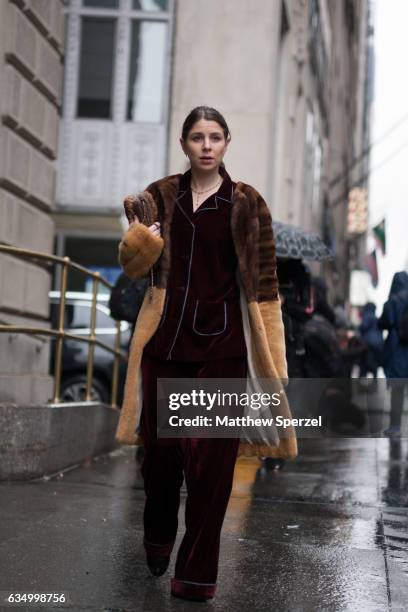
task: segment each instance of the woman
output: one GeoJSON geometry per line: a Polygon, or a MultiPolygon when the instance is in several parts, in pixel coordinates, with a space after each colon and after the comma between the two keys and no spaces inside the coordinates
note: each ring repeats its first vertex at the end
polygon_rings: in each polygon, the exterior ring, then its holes
{"type": "MultiPolygon", "coordinates": [[[[147,562],[153,574],[160,575],[166,570],[176,535],[179,494],[184,474],[187,489],[186,512],[186,532],[177,555],[175,575],[171,582],[171,594],[187,599],[206,600],[215,596],[220,533],[231,489],[235,462],[239,447],[238,439],[158,439],[156,435],[156,382],[158,378],[230,378],[263,377],[276,381],[287,378],[284,337],[276,271],[276,261],[270,213],[261,196],[249,185],[233,182],[222,164],[230,139],[229,129],[221,113],[209,107],[196,107],[188,116],[183,125],[180,144],[192,167],[183,175],[173,175],[152,183],[143,194],[125,199],[125,210],[131,224],[119,247],[120,262],[128,276],[135,278],[150,274],[150,284],[137,321],[130,354],[124,401],[116,438],[123,443],[135,443],[140,407],[140,382],[144,392],[139,430],[145,446],[145,456],[142,468],[146,497],[144,522],[147,562]]],[[[262,442],[242,445],[241,452],[293,458],[297,452],[294,430],[289,428],[282,439],[275,435],[270,446],[262,442]]],[[[285,416],[291,414],[285,401],[281,410],[285,416]]]]}

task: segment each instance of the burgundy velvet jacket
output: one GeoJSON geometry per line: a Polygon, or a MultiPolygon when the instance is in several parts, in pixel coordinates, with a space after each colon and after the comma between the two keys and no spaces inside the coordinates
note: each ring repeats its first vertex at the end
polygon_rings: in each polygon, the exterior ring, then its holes
{"type": "Polygon", "coordinates": [[[173,264],[170,269],[162,318],[156,332],[144,348],[144,352],[158,359],[185,361],[204,361],[212,359],[247,356],[240,304],[240,290],[235,276],[238,265],[231,230],[232,197],[235,185],[224,168],[219,168],[224,179],[217,193],[209,196],[194,213],[190,186],[191,171],[186,172],[181,179],[171,226],[171,260],[173,264]]]}

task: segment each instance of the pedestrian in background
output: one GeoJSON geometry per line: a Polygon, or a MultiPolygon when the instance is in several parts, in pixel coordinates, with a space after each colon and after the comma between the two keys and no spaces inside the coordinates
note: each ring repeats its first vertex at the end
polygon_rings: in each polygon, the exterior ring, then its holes
{"type": "Polygon", "coordinates": [[[378,369],[381,365],[382,361],[384,346],[383,336],[375,312],[376,308],[374,303],[369,302],[362,308],[362,319],[358,329],[362,341],[366,349],[362,355],[360,361],[360,370],[359,374],[360,378],[368,377],[366,376],[371,373],[376,380],[378,369]]]}
{"type": "Polygon", "coordinates": [[[304,333],[305,324],[311,318],[314,307],[311,286],[311,274],[301,260],[296,259],[278,260],[278,274],[285,331],[286,354],[289,378],[303,378],[305,374],[304,369],[305,354],[304,333]]]}
{"type": "MultiPolygon", "coordinates": [[[[186,512],[186,531],[177,555],[174,577],[171,582],[171,593],[176,597],[205,601],[215,595],[221,529],[231,490],[235,462],[239,447],[239,439],[157,438],[157,379],[162,378],[246,378],[248,370],[260,378],[279,381],[287,379],[284,334],[276,271],[275,247],[271,217],[266,203],[252,186],[232,181],[222,162],[230,140],[229,127],[220,112],[208,107],[197,107],[184,120],[180,144],[192,167],[184,174],[166,177],[151,184],[143,193],[125,200],[126,213],[131,224],[120,245],[120,261],[128,277],[137,278],[149,273],[151,281],[138,317],[131,347],[125,393],[117,434],[118,442],[135,443],[137,422],[143,397],[140,431],[145,447],[142,469],[146,499],[144,515],[144,541],[148,567],[158,577],[166,571],[177,533],[180,490],[184,475],[187,489],[186,512]]],[[[286,436],[272,446],[251,444],[247,454],[264,454],[269,449],[272,455],[293,458],[297,452],[295,433],[286,429],[286,436]]]]}
{"type": "Polygon", "coordinates": [[[335,313],[328,301],[326,284],[322,278],[314,277],[312,281],[315,292],[314,296],[315,308],[311,319],[305,324],[305,345],[306,349],[305,372],[308,378],[326,379],[327,385],[316,404],[318,409],[318,414],[322,414],[324,422],[328,424],[333,431],[354,433],[362,428],[364,424],[364,416],[352,400],[352,387],[349,372],[348,361],[354,352],[348,346],[341,348],[338,333],[335,327],[336,321],[335,313]]]}
{"type": "Polygon", "coordinates": [[[408,371],[408,339],[407,335],[408,313],[408,275],[404,270],[394,274],[388,299],[383,308],[383,312],[379,320],[380,328],[389,331],[385,342],[383,356],[383,365],[389,388],[391,388],[391,405],[390,424],[384,433],[391,436],[400,435],[401,429],[401,422],[404,400],[404,396],[407,385],[408,371]]]}
{"type": "Polygon", "coordinates": [[[304,330],[304,339],[306,351],[304,366],[305,374],[306,378],[334,378],[343,376],[343,361],[342,354],[335,327],[336,318],[333,310],[327,299],[327,286],[323,279],[319,277],[312,277],[312,285],[314,293],[314,308],[311,318],[306,322],[304,330]]]}

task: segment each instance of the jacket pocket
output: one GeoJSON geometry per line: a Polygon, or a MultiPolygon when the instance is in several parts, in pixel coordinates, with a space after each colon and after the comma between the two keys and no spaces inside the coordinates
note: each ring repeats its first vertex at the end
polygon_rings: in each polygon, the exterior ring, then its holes
{"type": "Polygon", "coordinates": [[[224,332],[227,326],[227,305],[225,301],[221,302],[213,302],[197,300],[195,307],[193,321],[193,331],[199,335],[208,336],[218,335],[224,332]]]}
{"type": "Polygon", "coordinates": [[[160,329],[163,325],[165,321],[167,313],[168,302],[169,300],[169,296],[166,296],[166,297],[165,301],[161,318],[157,329],[160,329]]]}

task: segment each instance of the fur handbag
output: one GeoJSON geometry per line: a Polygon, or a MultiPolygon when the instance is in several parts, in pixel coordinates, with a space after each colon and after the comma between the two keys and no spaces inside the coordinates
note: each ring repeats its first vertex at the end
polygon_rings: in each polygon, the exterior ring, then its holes
{"type": "Polygon", "coordinates": [[[139,222],[148,227],[153,224],[153,221],[151,207],[145,201],[141,193],[137,195],[131,195],[127,196],[124,200],[124,207],[126,216],[130,225],[137,218],[139,222]]]}

